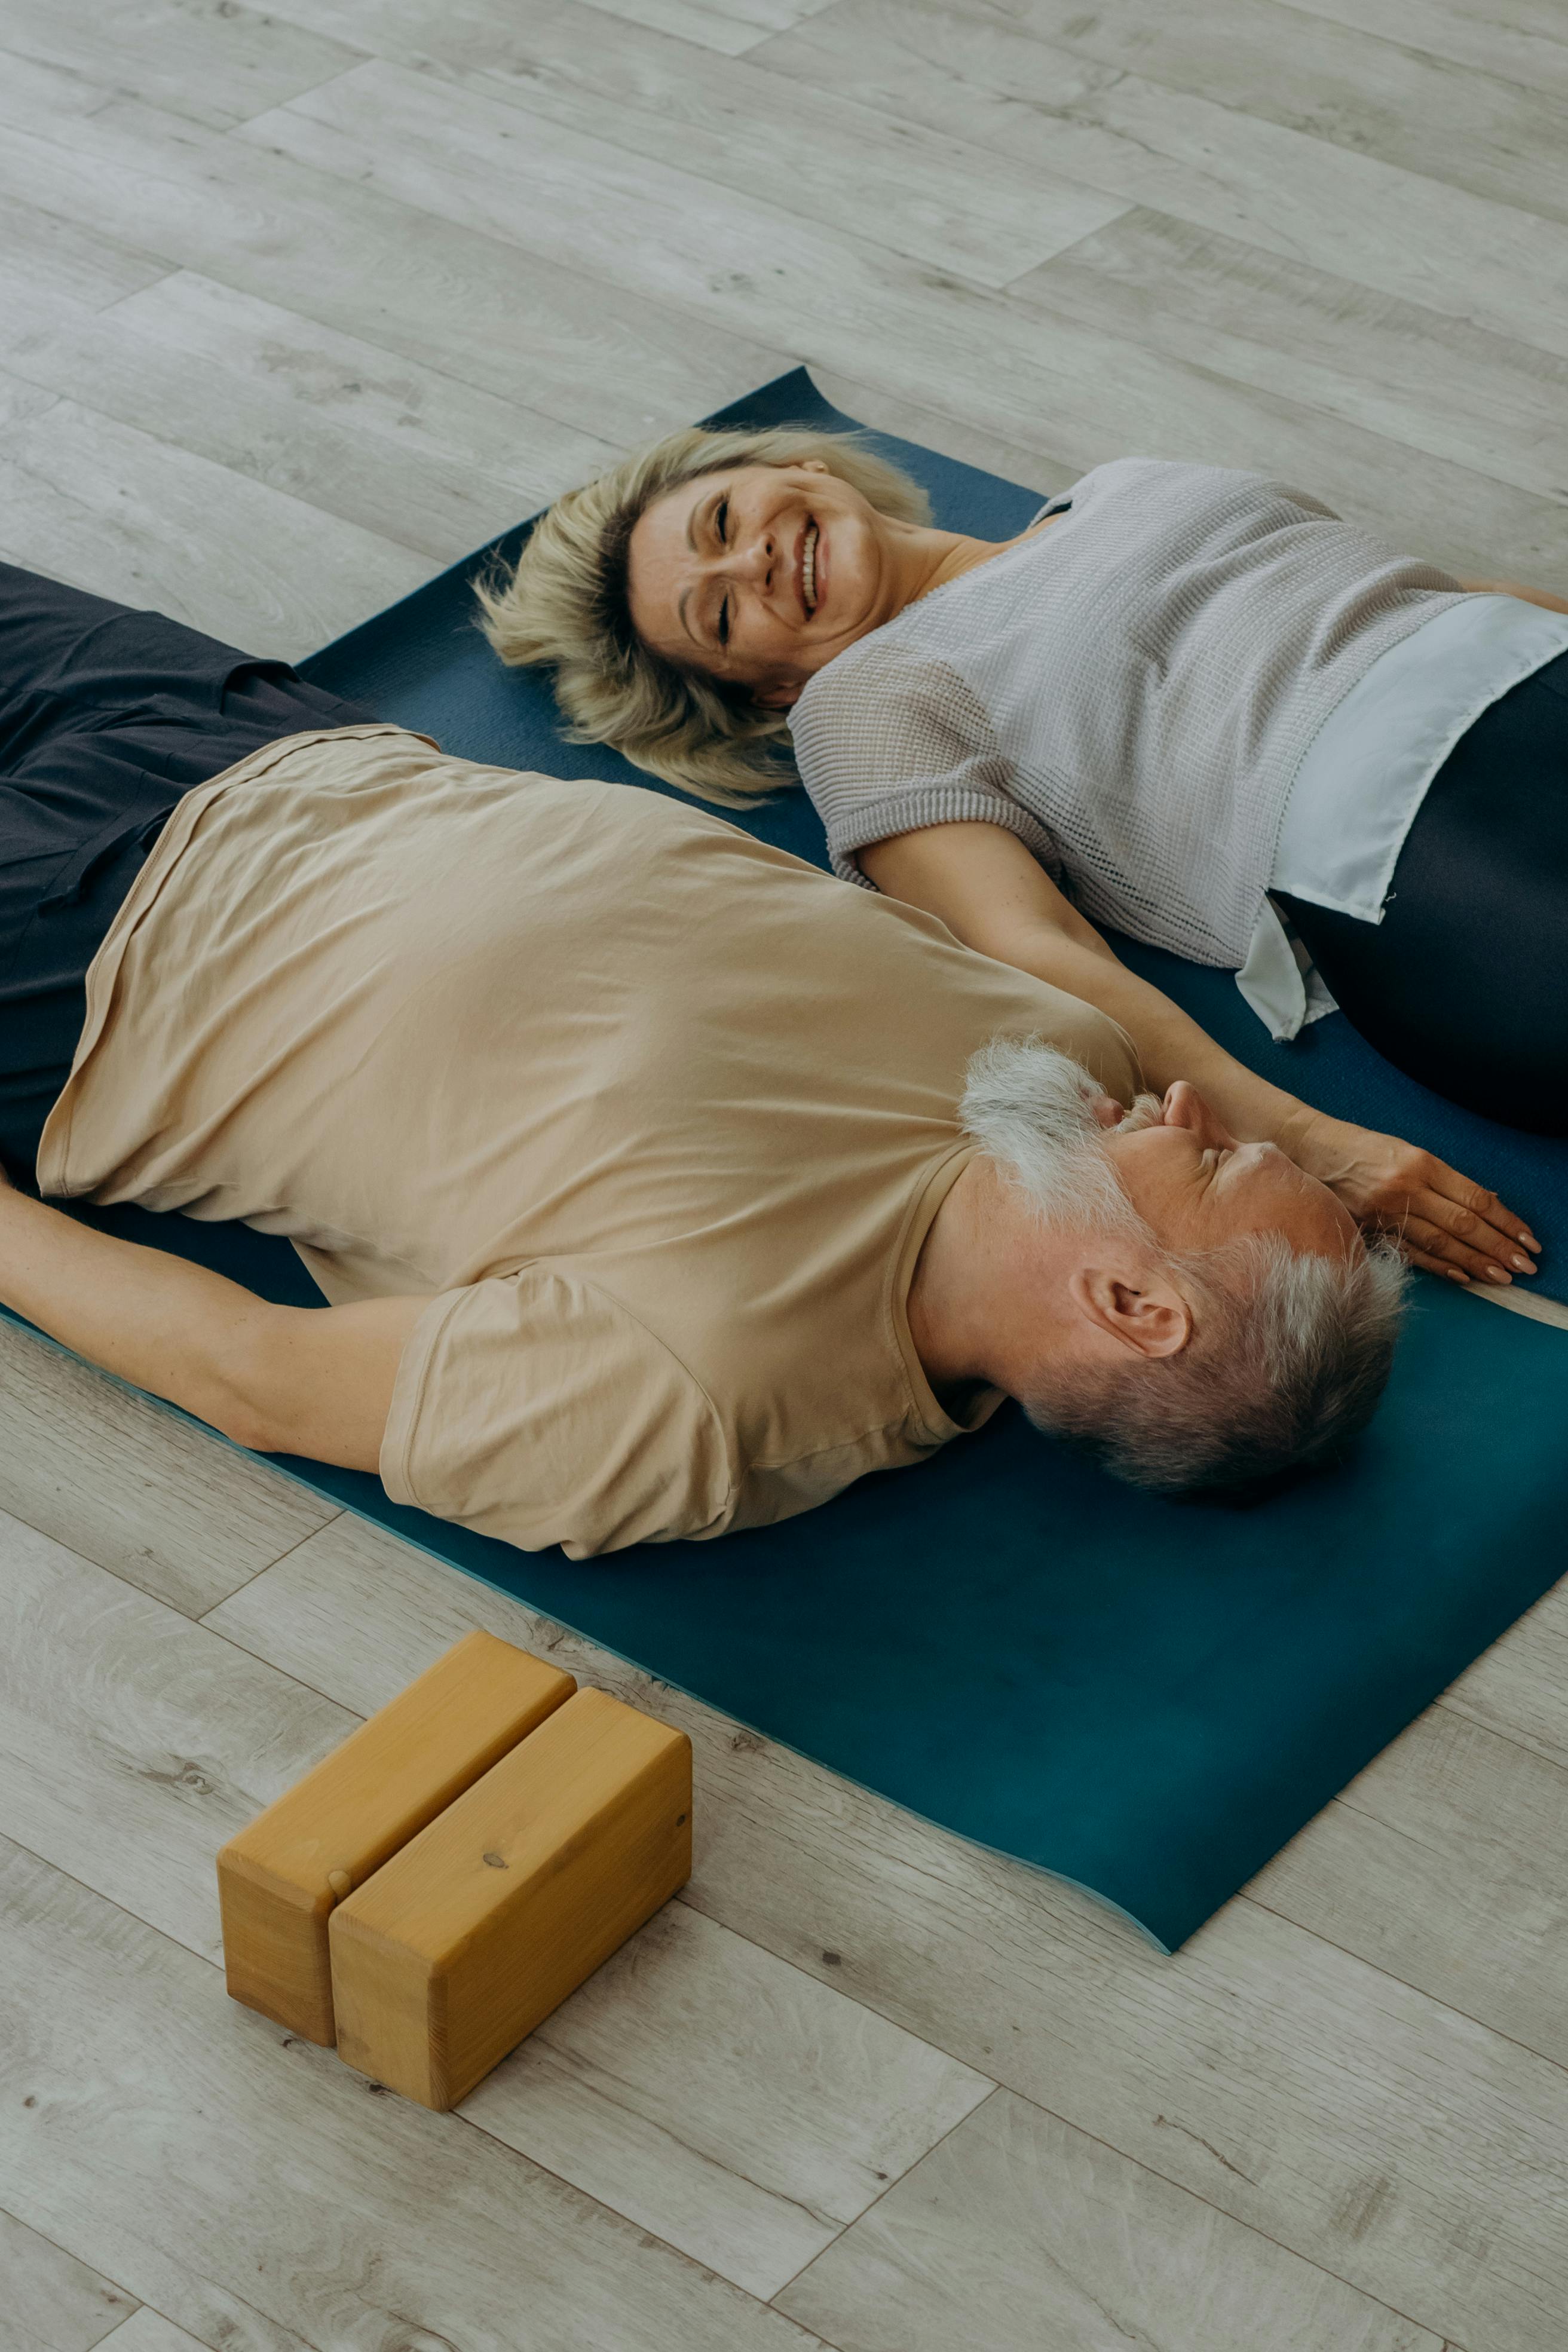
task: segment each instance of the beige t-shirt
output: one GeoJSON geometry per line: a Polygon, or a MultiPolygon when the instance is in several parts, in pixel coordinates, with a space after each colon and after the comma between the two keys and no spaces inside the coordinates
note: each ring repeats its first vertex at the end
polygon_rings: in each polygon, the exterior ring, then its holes
{"type": "Polygon", "coordinates": [[[39,1150],[44,1192],[247,1223],[289,1237],[331,1302],[400,1293],[431,1297],[402,1356],[380,1466],[389,1495],[533,1549],[560,1542],[574,1555],[784,1518],[870,1471],[915,1460],[960,1433],[926,1382],[905,1320],[907,1288],[930,1222],[972,1150],[955,1120],[965,1061],[993,1034],[1046,1034],[1129,1101],[1139,1074],[1124,1033],[1077,1000],[962,948],[934,919],[858,891],[694,808],[641,789],[522,775],[444,757],[423,737],[368,726],[289,738],[181,801],[90,968],[84,1036],[39,1150]]]}

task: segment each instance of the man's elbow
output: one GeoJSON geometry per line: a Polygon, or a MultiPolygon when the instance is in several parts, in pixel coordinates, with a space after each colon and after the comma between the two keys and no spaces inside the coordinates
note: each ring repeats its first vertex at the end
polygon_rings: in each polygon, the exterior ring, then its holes
{"type": "Polygon", "coordinates": [[[289,1328],[294,1310],[264,1306],[231,1331],[203,1370],[200,1395],[191,1401],[192,1410],[234,1444],[261,1454],[301,1451],[295,1416],[289,1409],[292,1383],[288,1378],[289,1328]]]}
{"type": "Polygon", "coordinates": [[[406,1329],[422,1309],[423,1301],[394,1299],[334,1308],[293,1308],[260,1302],[226,1334],[221,1355],[211,1361],[207,1402],[195,1407],[231,1441],[257,1453],[293,1454],[372,1473],[378,1468],[391,1397],[406,1329]]]}
{"type": "Polygon", "coordinates": [[[259,1454],[298,1451],[296,1441],[284,1433],[277,1420],[247,1399],[225,1398],[216,1402],[214,1410],[201,1416],[220,1434],[238,1447],[259,1454]]]}

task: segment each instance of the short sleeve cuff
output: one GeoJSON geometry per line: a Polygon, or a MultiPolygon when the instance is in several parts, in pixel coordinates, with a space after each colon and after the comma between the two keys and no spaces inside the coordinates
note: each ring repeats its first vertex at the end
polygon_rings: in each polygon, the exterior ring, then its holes
{"type": "Polygon", "coordinates": [[[401,1353],[379,1458],[379,1475],[384,1490],[394,1503],[418,1508],[427,1507],[413,1483],[412,1460],[415,1433],[420,1421],[431,1360],[447,1321],[465,1293],[459,1289],[437,1296],[416,1324],[401,1353]]]}
{"type": "Polygon", "coordinates": [[[1018,837],[1058,883],[1061,866],[1052,836],[1037,818],[1010,797],[978,786],[947,785],[925,789],[902,787],[859,805],[830,829],[827,845],[834,870],[840,877],[871,889],[876,887],[860,869],[856,853],[865,846],[919,829],[946,824],[981,822],[994,824],[1018,837]]]}

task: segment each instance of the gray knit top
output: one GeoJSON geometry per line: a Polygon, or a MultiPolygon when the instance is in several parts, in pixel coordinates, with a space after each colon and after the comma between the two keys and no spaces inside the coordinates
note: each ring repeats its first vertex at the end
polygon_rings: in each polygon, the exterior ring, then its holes
{"type": "Polygon", "coordinates": [[[932,824],[981,818],[1018,835],[1090,918],[1200,963],[1240,967],[1262,912],[1285,803],[1295,772],[1324,720],[1382,654],[1464,595],[1455,579],[1341,521],[1319,501],[1255,473],[1131,457],[1098,467],[1052,506],[1068,509],[1047,529],[973,567],[847,648],[808,681],[790,717],[799,773],[824,821],[836,871],[863,883],[855,853],[868,843],[932,824]]]}

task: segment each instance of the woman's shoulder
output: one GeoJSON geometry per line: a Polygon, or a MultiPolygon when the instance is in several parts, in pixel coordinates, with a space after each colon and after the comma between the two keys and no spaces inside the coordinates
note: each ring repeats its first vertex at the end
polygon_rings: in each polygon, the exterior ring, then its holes
{"type": "Polygon", "coordinates": [[[803,737],[835,728],[840,718],[852,713],[858,721],[883,709],[895,709],[916,717],[922,712],[938,713],[951,698],[958,675],[941,653],[921,643],[909,622],[920,606],[912,605],[846,647],[807,680],[789,717],[798,752],[803,737]]]}
{"type": "Polygon", "coordinates": [[[856,643],[810,679],[789,714],[792,745],[800,779],[822,814],[888,791],[890,781],[948,775],[991,747],[993,732],[986,712],[960,674],[939,657],[898,641],[893,622],[856,643]]]}
{"type": "Polygon", "coordinates": [[[1337,520],[1333,511],[1315,497],[1265,471],[1186,460],[1129,455],[1094,467],[1072,491],[1075,510],[1126,496],[1138,499],[1152,492],[1173,503],[1238,511],[1252,508],[1271,508],[1283,502],[1316,518],[1337,520]]]}
{"type": "Polygon", "coordinates": [[[1170,488],[1184,484],[1194,489],[1221,489],[1247,485],[1279,487],[1272,477],[1254,469],[1216,465],[1203,461],[1131,454],[1107,460],[1089,470],[1070,492],[1075,508],[1087,498],[1158,484],[1170,488]]]}

